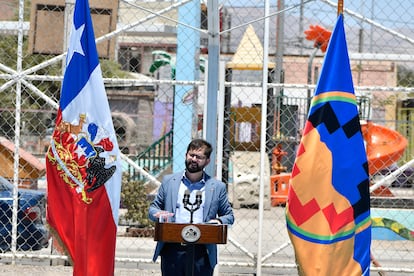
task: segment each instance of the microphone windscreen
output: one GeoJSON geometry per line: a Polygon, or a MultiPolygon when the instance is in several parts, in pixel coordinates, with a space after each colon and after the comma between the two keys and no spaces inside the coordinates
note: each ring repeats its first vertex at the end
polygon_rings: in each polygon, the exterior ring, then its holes
{"type": "Polygon", "coordinates": [[[183,204],[186,205],[189,203],[190,196],[190,192],[188,188],[187,190],[185,190],[183,197],[183,204]]]}
{"type": "Polygon", "coordinates": [[[199,204],[203,203],[202,202],[202,192],[201,191],[197,191],[196,194],[196,202],[199,204]]]}

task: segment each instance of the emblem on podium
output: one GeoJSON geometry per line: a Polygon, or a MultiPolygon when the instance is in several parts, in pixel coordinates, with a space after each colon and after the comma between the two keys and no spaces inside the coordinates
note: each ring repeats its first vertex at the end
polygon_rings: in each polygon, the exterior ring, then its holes
{"type": "Polygon", "coordinates": [[[181,235],[184,240],[185,241],[190,243],[198,241],[201,235],[201,231],[200,230],[197,226],[193,225],[188,225],[184,227],[181,232],[181,235]]]}

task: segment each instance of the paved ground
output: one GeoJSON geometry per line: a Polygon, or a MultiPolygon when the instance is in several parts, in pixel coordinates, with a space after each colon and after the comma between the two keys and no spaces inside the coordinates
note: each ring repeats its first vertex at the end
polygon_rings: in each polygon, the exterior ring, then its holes
{"type": "MultiPolygon", "coordinates": [[[[229,229],[229,238],[235,238],[236,243],[230,243],[221,257],[230,265],[221,265],[219,276],[254,276],[254,268],[245,266],[253,261],[239,251],[247,248],[248,252],[256,252],[257,210],[248,211],[244,209],[234,210],[238,218],[243,218],[243,222],[229,229]],[[238,240],[244,241],[242,249],[236,246],[238,240]]],[[[148,275],[161,276],[159,264],[150,263],[154,248],[154,241],[150,238],[150,242],[140,239],[119,236],[118,240],[120,245],[117,249],[117,257],[125,259],[131,258],[145,260],[141,262],[116,262],[115,276],[134,275],[141,276],[148,275]],[[131,245],[137,255],[131,256],[131,245]],[[130,243],[132,238],[134,243],[130,243]]],[[[50,266],[50,261],[48,257],[43,259],[35,257],[29,259],[17,258],[16,265],[11,265],[9,260],[2,256],[0,260],[0,276],[26,275],[31,276],[72,276],[72,267],[61,265],[50,266]]],[[[376,258],[380,260],[383,267],[409,268],[412,272],[414,260],[414,243],[405,241],[381,241],[377,240],[373,242],[372,248],[376,249],[374,253],[376,258]],[[411,258],[401,258],[402,254],[405,254],[411,258]]],[[[268,264],[290,264],[294,258],[292,250],[281,246],[288,240],[286,230],[273,236],[272,241],[267,240],[262,245],[263,253],[274,252],[274,248],[282,248],[283,254],[270,255],[266,262],[268,264]]],[[[284,221],[279,219],[283,210],[279,208],[274,208],[264,212],[263,229],[284,229],[284,221]]],[[[277,267],[263,267],[261,276],[275,275],[297,275],[296,269],[277,267]]],[[[398,272],[386,272],[385,276],[401,276],[414,275],[403,271],[398,272]]],[[[50,248],[41,251],[40,255],[48,256],[50,248]]],[[[378,275],[377,272],[372,271],[371,275],[378,275]]]]}
{"type": "MultiPolygon", "coordinates": [[[[24,275],[31,276],[72,276],[72,268],[65,266],[45,266],[23,265],[0,265],[0,276],[20,276],[24,275]]],[[[128,276],[132,275],[137,276],[161,276],[161,272],[158,268],[158,265],[153,267],[132,268],[119,268],[115,269],[115,276],[128,276]]],[[[223,276],[246,276],[255,275],[253,271],[250,271],[245,269],[223,268],[218,275],[223,276]]],[[[277,272],[277,270],[271,271],[267,270],[262,273],[263,276],[278,275],[296,275],[295,271],[286,274],[286,270],[283,274],[277,272]]]]}
{"type": "MultiPolygon", "coordinates": [[[[22,265],[2,265],[0,268],[0,276],[20,276],[24,275],[31,276],[72,276],[72,268],[63,266],[44,266],[22,265]]],[[[132,275],[137,276],[142,276],[153,275],[157,276],[162,274],[157,270],[150,270],[128,269],[118,269],[114,272],[116,276],[128,276],[132,275]]]]}
{"type": "MultiPolygon", "coordinates": [[[[0,276],[23,276],[21,275],[30,276],[72,276],[72,268],[65,266],[44,266],[22,265],[0,265],[0,276]]],[[[134,269],[120,268],[115,270],[115,276],[128,276],[132,275],[137,276],[161,276],[160,270],[151,268],[149,269],[134,269]]],[[[252,272],[250,273],[247,271],[235,271],[231,272],[226,269],[217,275],[224,276],[242,276],[257,275],[252,272]]],[[[297,275],[295,271],[285,272],[281,273],[276,269],[270,270],[269,269],[262,271],[262,276],[281,275],[297,275]]],[[[405,272],[383,272],[380,274],[377,272],[372,272],[371,270],[371,275],[390,276],[402,276],[413,275],[405,272]]]]}
{"type": "MultiPolygon", "coordinates": [[[[15,266],[9,265],[4,266],[0,267],[0,276],[23,276],[21,275],[30,276],[72,276],[72,269],[67,267],[61,266],[54,266],[50,267],[40,266],[19,265],[15,266]]],[[[115,269],[115,276],[132,276],[130,275],[138,276],[161,276],[161,272],[159,270],[147,269],[142,270],[140,269],[115,269]]],[[[250,276],[257,275],[250,271],[235,271],[231,272],[226,270],[217,274],[223,276],[250,276]]],[[[277,272],[277,268],[272,272],[268,271],[263,271],[262,274],[264,276],[270,276],[274,275],[283,276],[297,275],[295,271],[287,274],[285,272],[283,273],[277,272]]]]}

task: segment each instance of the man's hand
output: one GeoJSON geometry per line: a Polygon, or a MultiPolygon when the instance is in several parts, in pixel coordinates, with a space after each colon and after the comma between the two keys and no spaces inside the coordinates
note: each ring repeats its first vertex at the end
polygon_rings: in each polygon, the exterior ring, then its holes
{"type": "Polygon", "coordinates": [[[218,219],[212,219],[207,222],[209,224],[222,224],[220,220],[218,219]]]}
{"type": "Polygon", "coordinates": [[[174,216],[174,213],[171,213],[167,211],[161,210],[163,211],[159,211],[154,214],[154,217],[158,218],[159,222],[171,222],[170,217],[174,216]]]}

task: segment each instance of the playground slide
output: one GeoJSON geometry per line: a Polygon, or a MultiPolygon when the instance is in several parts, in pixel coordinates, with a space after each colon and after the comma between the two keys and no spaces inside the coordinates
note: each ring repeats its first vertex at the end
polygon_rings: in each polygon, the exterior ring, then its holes
{"type": "Polygon", "coordinates": [[[361,127],[366,145],[367,156],[369,165],[369,172],[371,175],[381,170],[390,166],[401,158],[407,145],[407,139],[396,131],[373,123],[368,121],[369,122],[361,122],[361,127]]]}
{"type": "MultiPolygon", "coordinates": [[[[361,123],[362,131],[366,145],[367,156],[369,164],[369,173],[373,174],[381,170],[390,166],[401,158],[407,145],[407,139],[397,132],[388,128],[368,122],[361,123]]],[[[399,209],[389,209],[371,208],[372,226],[372,240],[414,240],[414,235],[412,229],[414,221],[407,219],[409,210],[399,209]]],[[[387,191],[392,195],[388,188],[382,187],[373,192],[374,196],[377,190],[379,194],[383,196],[387,191]]]]}
{"type": "MultiPolygon", "coordinates": [[[[390,166],[401,158],[407,145],[407,139],[396,131],[380,125],[375,124],[369,121],[361,121],[361,127],[366,147],[367,156],[369,167],[369,173],[373,175],[381,170],[390,166]]],[[[285,205],[288,191],[288,185],[290,177],[290,173],[282,173],[278,174],[271,175],[271,206],[285,205]]],[[[393,194],[387,190],[382,189],[377,193],[387,193],[389,196],[393,194]]]]}
{"type": "MultiPolygon", "coordinates": [[[[372,175],[390,166],[399,160],[402,156],[407,146],[407,139],[396,131],[374,123],[365,121],[360,123],[366,147],[367,157],[369,165],[369,173],[372,175]]],[[[411,210],[395,209],[387,209],[376,208],[371,209],[372,225],[372,240],[414,240],[414,234],[413,230],[414,220],[408,220],[409,217],[407,213],[411,210]]],[[[271,206],[285,205],[288,191],[288,185],[290,177],[289,173],[276,174],[271,176],[271,206]]],[[[381,189],[375,190],[373,194],[377,193],[383,196],[385,195],[392,196],[392,193],[387,188],[381,187],[381,189]]]]}

